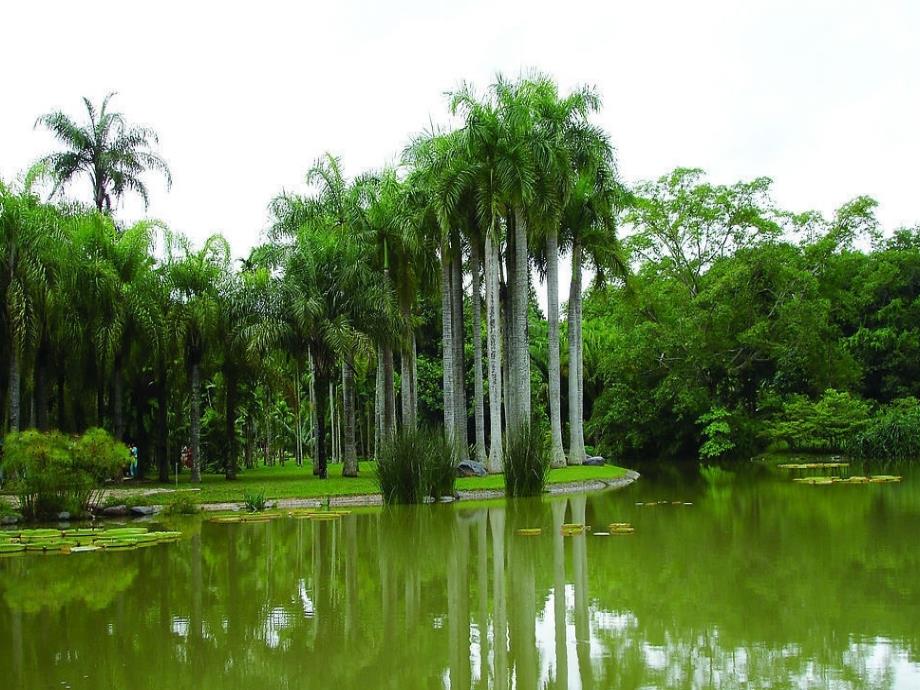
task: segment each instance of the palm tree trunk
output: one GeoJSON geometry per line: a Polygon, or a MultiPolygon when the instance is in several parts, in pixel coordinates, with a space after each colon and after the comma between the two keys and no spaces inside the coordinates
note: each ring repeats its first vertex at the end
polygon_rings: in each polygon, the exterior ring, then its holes
{"type": "Polygon", "coordinates": [[[358,477],[358,469],[357,452],[355,438],[355,384],[353,362],[350,357],[344,360],[342,372],[343,406],[344,426],[343,453],[343,477],[358,477]]]}
{"type": "Polygon", "coordinates": [[[413,428],[417,427],[418,423],[418,372],[417,341],[414,329],[411,335],[411,407],[413,428]]]}
{"type": "Polygon", "coordinates": [[[548,230],[546,238],[548,343],[548,386],[551,432],[551,466],[555,468],[564,467],[566,463],[562,437],[560,375],[559,324],[558,267],[558,230],[553,227],[548,230]]]}
{"type": "Polygon", "coordinates": [[[475,238],[471,243],[472,309],[472,326],[474,365],[473,381],[474,385],[474,405],[475,441],[474,456],[477,462],[486,463],[484,392],[482,372],[481,301],[480,271],[481,265],[478,243],[475,238]]]}
{"type": "Polygon", "coordinates": [[[229,480],[236,480],[238,459],[238,451],[236,427],[238,389],[238,383],[236,375],[231,369],[226,369],[225,374],[226,396],[225,429],[227,448],[227,457],[225,461],[225,477],[229,480]]]}
{"type": "Polygon", "coordinates": [[[455,447],[457,441],[455,427],[454,373],[453,357],[454,353],[453,340],[453,311],[451,303],[451,271],[449,253],[445,242],[441,250],[441,289],[443,390],[444,431],[450,444],[455,447]]]}
{"type": "Polygon", "coordinates": [[[168,435],[167,407],[168,403],[167,376],[165,362],[161,361],[158,364],[157,383],[156,446],[158,473],[158,480],[166,483],[169,479],[169,468],[167,443],[168,435]]]}
{"type": "Polygon", "coordinates": [[[580,318],[582,249],[578,238],[576,236],[572,249],[572,272],[568,305],[568,335],[569,369],[568,385],[569,395],[568,405],[569,413],[569,430],[570,438],[568,464],[573,465],[583,465],[586,458],[584,445],[581,394],[579,388],[580,350],[581,335],[580,318]]]}
{"type": "Polygon", "coordinates": [[[504,427],[506,434],[511,424],[512,393],[510,383],[511,358],[510,337],[510,324],[511,318],[509,304],[509,299],[507,283],[501,271],[503,263],[499,262],[498,266],[499,276],[499,295],[498,299],[499,309],[499,339],[501,344],[500,355],[502,380],[504,427]]]}
{"type": "Polygon", "coordinates": [[[515,236],[514,257],[515,274],[512,289],[512,310],[515,315],[513,320],[512,347],[515,351],[514,362],[515,372],[512,384],[515,388],[515,402],[517,409],[515,420],[517,428],[529,422],[531,414],[530,365],[528,335],[527,331],[529,300],[529,269],[526,220],[522,209],[518,207],[515,211],[514,232],[515,236]]]}
{"type": "Polygon", "coordinates": [[[253,462],[253,455],[254,429],[253,416],[251,410],[248,410],[246,414],[245,423],[245,436],[244,457],[245,467],[248,469],[252,469],[254,465],[253,462]]]}
{"type": "Polygon", "coordinates": [[[20,431],[21,407],[21,382],[20,353],[14,338],[12,339],[10,351],[9,378],[8,384],[9,390],[9,431],[20,431]]]}
{"type": "Polygon", "coordinates": [[[390,439],[396,434],[396,408],[394,379],[395,375],[395,370],[393,350],[389,344],[385,344],[383,348],[383,428],[384,438],[390,439]]]}
{"type": "Polygon", "coordinates": [[[320,379],[317,383],[316,414],[316,426],[315,430],[316,446],[316,458],[315,462],[316,472],[319,477],[323,479],[327,478],[327,462],[325,442],[326,431],[325,427],[326,421],[327,382],[320,379]]]}
{"type": "Polygon", "coordinates": [[[338,461],[336,426],[336,398],[334,390],[334,384],[331,379],[328,385],[329,397],[330,419],[330,429],[331,435],[330,439],[331,445],[331,455],[330,459],[333,464],[338,461]]]}
{"type": "Polygon", "coordinates": [[[36,428],[40,431],[48,431],[49,393],[49,368],[50,346],[48,338],[43,329],[36,355],[34,371],[34,395],[36,410],[36,428]]]}
{"type": "Polygon", "coordinates": [[[308,361],[310,372],[309,399],[310,403],[311,427],[313,431],[311,442],[311,454],[313,461],[314,475],[316,472],[317,442],[315,432],[317,425],[316,398],[316,370],[314,361],[311,352],[308,352],[308,361]]]}
{"type": "Polygon", "coordinates": [[[57,371],[56,398],[57,396],[56,407],[56,413],[57,429],[64,431],[69,429],[66,412],[66,388],[65,376],[62,365],[57,371]]]}
{"type": "Polygon", "coordinates": [[[114,362],[112,385],[112,414],[114,433],[116,440],[124,440],[123,396],[122,361],[121,355],[116,355],[114,362]]]}
{"type": "Polygon", "coordinates": [[[465,384],[465,340],[463,290],[462,257],[459,237],[457,237],[452,262],[452,273],[451,280],[453,319],[453,337],[452,342],[454,350],[453,364],[454,380],[455,421],[460,461],[469,461],[468,423],[465,384]]]}
{"type": "Polygon", "coordinates": [[[377,349],[377,363],[375,381],[374,422],[375,456],[380,447],[383,429],[384,386],[383,351],[382,346],[378,344],[377,349]]]}
{"type": "Polygon", "coordinates": [[[513,338],[516,331],[515,323],[517,316],[514,306],[514,299],[513,294],[516,273],[515,258],[516,234],[514,230],[514,215],[509,215],[506,220],[508,229],[507,234],[507,244],[505,260],[506,268],[506,278],[503,292],[504,300],[502,304],[505,328],[504,333],[505,378],[504,382],[506,434],[516,428],[519,409],[517,403],[519,388],[517,384],[517,368],[516,364],[517,352],[513,338]]]}
{"type": "Polygon", "coordinates": [[[490,443],[487,468],[490,473],[497,473],[502,471],[502,378],[500,318],[498,272],[499,255],[497,246],[489,232],[485,240],[485,280],[487,331],[487,350],[489,385],[490,443]]]}
{"type": "Polygon", "coordinates": [[[301,384],[299,366],[299,360],[295,358],[295,371],[294,382],[295,404],[295,462],[296,466],[301,467],[303,463],[302,413],[302,405],[301,384]]]}
{"type": "MultiPolygon", "coordinates": [[[[415,430],[417,426],[415,392],[416,387],[415,374],[416,370],[415,357],[415,334],[412,330],[410,341],[404,348],[400,358],[401,374],[401,389],[400,396],[403,427],[410,430],[415,430]]],[[[410,313],[409,305],[401,304],[400,308],[404,318],[408,320],[410,313]]]]}
{"type": "Polygon", "coordinates": [[[191,365],[191,389],[190,422],[191,447],[192,461],[191,481],[196,483],[201,481],[200,451],[200,375],[199,366],[196,362],[191,365]]]}

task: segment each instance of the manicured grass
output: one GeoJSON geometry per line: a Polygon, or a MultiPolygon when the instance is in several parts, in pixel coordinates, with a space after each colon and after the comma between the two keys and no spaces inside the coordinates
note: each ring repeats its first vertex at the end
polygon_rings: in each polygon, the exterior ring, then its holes
{"type": "MultiPolygon", "coordinates": [[[[359,462],[359,478],[345,478],[341,476],[341,465],[330,465],[328,478],[323,481],[313,476],[311,466],[298,467],[292,463],[270,467],[259,466],[250,470],[241,471],[236,481],[227,481],[222,474],[204,474],[200,485],[192,485],[187,471],[179,475],[179,489],[200,488],[187,494],[195,503],[242,502],[244,491],[264,488],[267,499],[292,498],[313,498],[331,496],[373,494],[379,493],[374,476],[375,462],[359,462]]],[[[549,483],[559,483],[602,479],[609,480],[622,477],[627,470],[611,465],[596,467],[568,467],[550,471],[549,483]]],[[[175,483],[144,482],[137,485],[126,482],[117,488],[131,490],[132,496],[124,501],[131,504],[146,503],[152,504],[168,502],[170,494],[156,494],[151,496],[134,498],[135,491],[139,494],[150,488],[175,488],[175,483]]],[[[459,478],[456,486],[458,490],[503,489],[503,478],[500,474],[480,478],[459,478]]]]}

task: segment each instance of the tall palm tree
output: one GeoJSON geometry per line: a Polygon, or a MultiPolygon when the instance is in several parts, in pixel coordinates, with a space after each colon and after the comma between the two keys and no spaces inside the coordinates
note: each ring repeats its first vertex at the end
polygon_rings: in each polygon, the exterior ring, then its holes
{"type": "Polygon", "coordinates": [[[542,221],[540,227],[545,239],[544,265],[547,288],[548,349],[547,369],[551,438],[551,462],[553,467],[562,467],[567,463],[562,438],[559,332],[558,261],[561,216],[572,193],[578,171],[576,165],[584,166],[588,162],[597,163],[592,158],[602,158],[610,152],[606,140],[595,136],[596,131],[588,121],[588,117],[600,108],[600,99],[592,89],[581,88],[564,97],[560,96],[553,82],[545,80],[534,93],[534,104],[546,145],[545,174],[538,177],[539,190],[535,197],[542,207],[538,216],[542,221]]]}
{"type": "Polygon", "coordinates": [[[34,344],[38,325],[37,312],[41,286],[46,284],[49,277],[50,253],[60,232],[60,226],[54,210],[43,205],[27,190],[18,193],[0,182],[0,294],[3,300],[3,320],[9,339],[9,374],[8,383],[9,429],[15,431],[21,427],[21,397],[22,363],[26,349],[34,344]]]}
{"type": "Polygon", "coordinates": [[[38,117],[35,125],[45,127],[64,146],[62,150],[50,153],[41,160],[54,181],[53,193],[57,193],[79,176],[87,176],[92,186],[93,201],[98,211],[110,213],[113,205],[129,192],[138,193],[147,208],[150,196],[142,175],[148,171],[156,171],[164,176],[168,186],[172,181],[167,163],[152,149],[158,142],[157,133],[150,128],[130,125],[120,112],[110,110],[109,105],[114,93],[109,93],[98,108],[87,98],[83,99],[86,111],[86,120],[80,125],[62,111],[54,111],[38,117]]]}
{"type": "Polygon", "coordinates": [[[569,430],[570,437],[568,463],[575,465],[583,464],[586,458],[584,446],[582,296],[582,268],[586,255],[595,255],[595,265],[609,265],[617,262],[614,253],[614,217],[623,193],[622,187],[616,182],[612,148],[604,133],[592,128],[585,128],[579,134],[583,141],[577,146],[575,158],[576,177],[562,217],[562,229],[571,244],[572,269],[567,319],[569,367],[568,388],[569,430]],[[598,252],[610,254],[604,258],[598,256],[598,252]]]}
{"type": "Polygon", "coordinates": [[[192,481],[197,482],[201,480],[200,436],[201,402],[201,368],[217,329],[220,316],[219,289],[229,270],[230,262],[230,249],[225,239],[218,234],[210,237],[200,249],[195,251],[184,237],[176,237],[179,259],[169,261],[170,282],[176,299],[174,319],[189,375],[190,397],[190,447],[192,458],[192,481]]]}
{"type": "Polygon", "coordinates": [[[300,321],[306,325],[315,374],[316,416],[316,461],[319,477],[327,477],[326,436],[326,409],[330,384],[336,378],[337,362],[353,345],[360,333],[378,333],[397,327],[395,299],[372,268],[367,248],[356,241],[354,237],[327,227],[305,224],[300,231],[295,245],[286,262],[284,287],[289,291],[286,303],[300,321]]]}

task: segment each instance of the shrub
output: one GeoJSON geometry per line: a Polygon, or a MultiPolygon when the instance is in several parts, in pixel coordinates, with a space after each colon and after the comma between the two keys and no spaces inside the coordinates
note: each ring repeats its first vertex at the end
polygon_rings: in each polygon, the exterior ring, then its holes
{"type": "Polygon", "coordinates": [[[773,444],[785,442],[790,448],[798,450],[833,451],[843,450],[849,440],[862,431],[869,422],[870,408],[869,404],[847,393],[829,389],[815,402],[804,396],[794,396],[783,404],[782,411],[774,421],[767,426],[765,434],[773,444]]]}
{"type": "Polygon", "coordinates": [[[169,515],[192,515],[196,514],[200,511],[200,507],[192,501],[192,498],[186,493],[176,493],[169,499],[163,512],[169,515]]]}
{"type": "Polygon", "coordinates": [[[72,438],[55,431],[42,433],[35,430],[12,432],[6,436],[2,464],[4,471],[11,479],[10,486],[19,499],[22,512],[28,519],[51,516],[64,510],[76,513],[86,509],[98,501],[105,481],[119,473],[130,461],[130,453],[125,445],[116,441],[102,429],[90,429],[82,437],[72,438]]]}
{"type": "Polygon", "coordinates": [[[896,400],[889,405],[881,408],[865,428],[854,434],[847,446],[846,450],[855,457],[877,459],[903,460],[920,458],[920,401],[911,397],[896,400]]]}
{"type": "Polygon", "coordinates": [[[551,462],[545,429],[535,421],[531,421],[512,433],[506,435],[503,452],[503,469],[506,495],[513,497],[532,496],[539,495],[544,490],[551,462]]]}
{"type": "Polygon", "coordinates": [[[385,503],[422,503],[427,496],[435,498],[453,494],[456,475],[456,455],[440,432],[421,429],[416,431],[402,430],[393,439],[382,444],[378,457],[376,478],[385,503]]]}
{"type": "Polygon", "coordinates": [[[267,506],[266,495],[265,489],[262,488],[257,490],[245,490],[243,496],[243,502],[246,509],[251,512],[261,512],[265,510],[267,506]]]}

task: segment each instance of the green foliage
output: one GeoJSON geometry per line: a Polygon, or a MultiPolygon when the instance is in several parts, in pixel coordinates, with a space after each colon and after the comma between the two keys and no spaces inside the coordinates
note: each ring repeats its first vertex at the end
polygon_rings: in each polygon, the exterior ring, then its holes
{"type": "Polygon", "coordinates": [[[378,456],[376,479],[385,503],[421,503],[427,497],[437,498],[453,494],[456,477],[456,455],[441,433],[427,429],[414,431],[402,430],[391,440],[383,443],[378,456]]]}
{"type": "Polygon", "coordinates": [[[246,510],[252,512],[262,512],[267,508],[266,492],[264,488],[248,489],[243,492],[243,502],[246,510]]]}
{"type": "Polygon", "coordinates": [[[731,415],[724,407],[716,407],[699,418],[698,422],[702,427],[702,435],[705,440],[699,450],[699,456],[701,460],[707,460],[720,458],[730,453],[736,446],[732,438],[732,431],[730,423],[731,415]]]}
{"type": "Polygon", "coordinates": [[[549,444],[546,429],[535,419],[515,432],[506,435],[503,451],[503,468],[506,496],[513,497],[535,496],[541,494],[546,483],[551,461],[549,450],[549,444]]]}
{"type": "Polygon", "coordinates": [[[847,446],[847,451],[854,456],[862,458],[893,460],[917,460],[920,456],[920,403],[916,398],[910,397],[897,400],[879,410],[869,423],[856,432],[847,446]]]}
{"type": "Polygon", "coordinates": [[[784,442],[794,450],[839,451],[844,449],[849,439],[858,434],[869,423],[870,405],[848,393],[829,389],[815,402],[804,396],[794,396],[782,404],[782,412],[765,427],[765,436],[774,442],[784,442]]]}
{"type": "Polygon", "coordinates": [[[2,465],[4,471],[11,479],[10,486],[19,498],[23,514],[30,518],[48,517],[64,510],[76,513],[88,509],[97,502],[105,481],[118,475],[130,463],[130,455],[126,445],[116,441],[102,429],[90,429],[81,437],[73,438],[57,432],[40,432],[33,430],[9,433],[5,438],[2,465]]]}
{"type": "Polygon", "coordinates": [[[194,502],[192,496],[184,492],[174,494],[169,498],[163,511],[166,515],[194,515],[200,512],[200,507],[194,502]]]}
{"type": "Polygon", "coordinates": [[[718,466],[712,465],[700,465],[699,470],[700,475],[709,487],[715,487],[724,486],[732,483],[735,479],[735,474],[718,466]]]}

